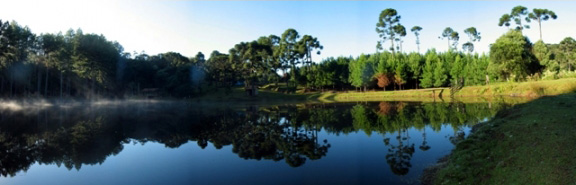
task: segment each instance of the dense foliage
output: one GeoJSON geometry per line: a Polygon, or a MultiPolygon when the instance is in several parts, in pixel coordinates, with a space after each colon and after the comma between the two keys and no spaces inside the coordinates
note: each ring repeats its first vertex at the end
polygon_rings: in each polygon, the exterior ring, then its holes
{"type": "MultiPolygon", "coordinates": [[[[167,52],[151,56],[143,52],[127,53],[119,43],[107,40],[103,35],[85,34],[80,29],[54,34],[49,33],[35,34],[28,28],[15,22],[0,22],[0,96],[9,97],[19,96],[24,97],[36,96],[49,97],[79,97],[86,98],[103,97],[150,96],[189,97],[197,96],[215,89],[229,90],[234,86],[242,85],[251,90],[266,84],[274,84],[277,91],[292,92],[299,86],[309,90],[323,91],[327,89],[338,90],[363,89],[399,90],[410,88],[421,88],[487,84],[496,81],[518,81],[561,78],[574,76],[574,66],[576,62],[576,41],[569,36],[558,44],[547,44],[540,40],[534,44],[522,34],[522,29],[529,29],[530,20],[536,20],[540,26],[542,21],[558,18],[552,10],[534,9],[532,13],[525,7],[517,6],[508,14],[503,15],[498,25],[510,27],[512,22],[516,25],[490,45],[490,55],[474,53],[474,43],[481,39],[480,32],[473,26],[462,31],[470,38],[458,49],[459,33],[447,26],[438,38],[447,40],[449,50],[443,53],[430,48],[426,53],[415,52],[407,53],[402,51],[402,37],[406,36],[406,28],[400,24],[400,13],[393,9],[384,9],[376,25],[376,31],[382,39],[377,43],[378,52],[370,54],[362,54],[357,57],[329,57],[319,62],[313,62],[314,53],[319,54],[323,47],[318,39],[310,35],[301,35],[294,29],[288,29],[279,36],[275,35],[263,36],[254,40],[236,44],[226,54],[214,50],[207,58],[202,52],[193,57],[187,57],[175,52],[167,52]],[[383,43],[389,41],[391,45],[388,51],[384,49],[383,43]]],[[[425,29],[414,25],[411,30],[417,38],[416,45],[420,44],[420,32],[425,29]]]]}

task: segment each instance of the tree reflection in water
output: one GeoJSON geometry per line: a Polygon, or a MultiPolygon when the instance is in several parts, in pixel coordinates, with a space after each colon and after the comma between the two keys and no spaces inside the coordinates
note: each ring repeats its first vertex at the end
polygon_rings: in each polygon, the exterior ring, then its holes
{"type": "Polygon", "coordinates": [[[426,130],[428,126],[434,131],[440,131],[443,124],[450,124],[455,131],[454,136],[450,137],[450,141],[455,145],[464,138],[464,132],[460,131],[463,126],[470,126],[492,116],[499,110],[508,106],[504,104],[498,104],[493,108],[486,104],[441,103],[389,102],[380,102],[377,107],[367,104],[366,105],[360,104],[354,106],[351,110],[354,128],[364,130],[367,134],[374,132],[380,133],[391,136],[383,139],[384,143],[388,148],[388,152],[385,157],[387,162],[390,166],[392,172],[398,175],[406,175],[411,167],[411,162],[412,157],[415,152],[415,143],[411,141],[408,129],[413,128],[422,131],[422,143],[419,147],[422,152],[425,152],[432,148],[428,143],[426,139],[426,130]]]}
{"type": "MultiPolygon", "coordinates": [[[[373,133],[393,136],[393,141],[389,138],[385,138],[383,147],[387,147],[388,153],[385,158],[393,172],[398,175],[406,175],[411,167],[411,158],[416,151],[414,142],[410,137],[408,129],[414,128],[423,131],[423,141],[419,148],[423,153],[431,148],[426,141],[426,127],[438,132],[442,125],[449,123],[454,129],[469,126],[495,114],[504,104],[478,104],[393,102],[354,104],[312,104],[264,107],[252,107],[245,110],[236,110],[224,108],[212,109],[201,109],[185,103],[137,104],[118,104],[103,106],[52,107],[44,109],[22,111],[0,110],[0,172],[2,176],[13,176],[20,171],[27,171],[33,163],[62,165],[69,169],[81,169],[82,165],[102,164],[108,156],[116,155],[122,151],[124,145],[132,142],[144,144],[148,142],[163,143],[166,147],[177,148],[189,142],[195,142],[202,150],[210,144],[219,149],[225,146],[231,146],[233,152],[243,159],[282,161],[293,167],[303,166],[308,160],[317,160],[327,155],[331,145],[328,140],[319,137],[319,132],[337,135],[363,131],[369,135],[373,133]]],[[[462,139],[463,135],[455,134],[455,139],[462,139]]]]}

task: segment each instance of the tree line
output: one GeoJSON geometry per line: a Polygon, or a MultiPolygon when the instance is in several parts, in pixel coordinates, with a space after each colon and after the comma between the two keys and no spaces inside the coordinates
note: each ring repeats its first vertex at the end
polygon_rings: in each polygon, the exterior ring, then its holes
{"type": "Polygon", "coordinates": [[[125,51],[118,42],[107,40],[104,35],[86,34],[80,29],[55,34],[47,33],[36,35],[26,26],[21,26],[16,21],[4,22],[0,20],[0,95],[6,97],[28,97],[32,96],[53,97],[120,97],[137,94],[144,89],[153,89],[166,96],[177,97],[191,97],[203,92],[202,87],[224,87],[228,89],[239,82],[253,86],[270,82],[284,82],[295,89],[297,72],[304,66],[310,66],[312,62],[312,55],[319,52],[323,47],[315,36],[301,35],[294,29],[288,29],[280,36],[273,35],[261,37],[254,41],[237,43],[227,54],[213,51],[208,60],[202,52],[193,57],[188,57],[176,52],[168,52],[150,56],[143,51],[131,53],[125,51]]]}
{"type": "Polygon", "coordinates": [[[51,33],[35,34],[26,26],[22,26],[15,22],[0,22],[0,95],[6,97],[120,97],[127,95],[140,95],[149,90],[164,96],[177,97],[189,97],[198,96],[210,90],[221,89],[230,90],[233,86],[243,84],[246,88],[253,89],[266,84],[274,84],[274,90],[292,92],[299,86],[307,90],[350,90],[355,88],[359,90],[377,89],[388,90],[455,86],[482,85],[500,81],[519,81],[575,77],[574,68],[576,61],[576,41],[571,37],[567,37],[558,44],[545,44],[541,38],[533,44],[521,31],[530,28],[529,23],[536,20],[541,31],[542,22],[558,17],[552,10],[534,8],[531,12],[524,6],[517,6],[499,19],[498,26],[507,26],[510,30],[491,44],[489,54],[474,53],[474,43],[481,39],[481,32],[472,26],[462,31],[468,38],[459,50],[460,33],[450,27],[446,27],[437,38],[446,40],[449,50],[442,52],[432,49],[420,53],[420,33],[427,30],[419,26],[412,26],[410,30],[416,38],[418,52],[404,52],[401,47],[405,44],[403,38],[408,35],[406,27],[400,23],[401,17],[397,11],[390,8],[382,11],[376,25],[376,31],[381,39],[376,44],[377,52],[353,57],[329,57],[319,62],[313,62],[314,53],[319,54],[324,47],[316,37],[309,35],[301,35],[294,29],[288,29],[280,35],[262,36],[254,40],[236,44],[226,53],[214,50],[207,58],[201,51],[191,58],[176,52],[168,52],[150,56],[144,52],[125,52],[120,43],[108,40],[102,35],[83,33],[81,29],[69,30],[65,33],[51,33]],[[390,42],[390,48],[384,49],[385,43],[390,42]]]}

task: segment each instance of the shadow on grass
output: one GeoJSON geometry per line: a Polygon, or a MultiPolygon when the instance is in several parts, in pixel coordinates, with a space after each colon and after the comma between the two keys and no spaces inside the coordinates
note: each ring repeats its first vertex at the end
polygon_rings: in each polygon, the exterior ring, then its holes
{"type": "MultiPolygon", "coordinates": [[[[566,93],[561,95],[551,96],[544,96],[529,102],[515,105],[511,108],[499,111],[493,120],[474,126],[473,133],[466,139],[458,144],[449,157],[446,163],[438,162],[443,165],[434,173],[433,184],[562,184],[573,184],[576,180],[576,148],[572,147],[576,144],[576,128],[574,124],[576,120],[574,105],[576,105],[576,93],[566,93]]],[[[432,182],[424,182],[425,185],[432,182]]]]}

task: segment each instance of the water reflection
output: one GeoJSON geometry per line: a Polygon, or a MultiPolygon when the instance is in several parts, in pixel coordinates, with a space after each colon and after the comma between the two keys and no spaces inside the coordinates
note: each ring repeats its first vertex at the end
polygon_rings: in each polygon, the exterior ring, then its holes
{"type": "Polygon", "coordinates": [[[505,104],[475,104],[453,103],[419,103],[397,102],[381,102],[376,106],[372,104],[360,104],[353,106],[350,111],[352,116],[352,124],[355,130],[363,130],[366,134],[377,133],[388,133],[391,137],[384,138],[384,143],[388,148],[388,152],[385,157],[387,162],[390,166],[392,172],[397,175],[403,175],[407,174],[412,166],[410,162],[415,150],[416,143],[412,142],[408,130],[410,128],[415,128],[421,131],[423,140],[418,148],[422,151],[426,151],[432,148],[426,140],[426,125],[430,125],[433,131],[440,131],[442,125],[449,124],[454,130],[454,135],[450,137],[450,141],[455,144],[464,138],[465,134],[461,130],[462,127],[470,126],[484,120],[506,106],[505,104]]]}
{"type": "Polygon", "coordinates": [[[0,110],[0,164],[2,176],[12,176],[21,171],[27,171],[34,162],[41,164],[63,166],[69,169],[80,170],[83,165],[103,164],[108,157],[119,154],[125,144],[154,142],[161,143],[170,148],[177,148],[189,142],[194,142],[203,149],[210,144],[219,150],[225,146],[232,146],[232,150],[238,157],[249,160],[262,160],[283,161],[290,166],[297,167],[304,165],[309,160],[317,160],[327,156],[332,144],[329,140],[320,138],[319,133],[338,135],[362,132],[367,135],[378,134],[384,136],[382,147],[386,147],[388,153],[383,157],[394,174],[405,175],[410,171],[412,158],[416,152],[426,152],[435,146],[426,140],[427,133],[440,131],[443,125],[450,125],[455,131],[450,141],[457,142],[465,137],[459,128],[470,126],[492,116],[506,104],[421,103],[409,102],[383,102],[379,103],[345,104],[318,104],[263,107],[251,107],[241,110],[222,108],[203,109],[193,104],[179,103],[134,103],[103,105],[91,105],[51,106],[44,109],[24,110],[4,109],[0,110]],[[408,130],[413,128],[420,130],[423,138],[422,142],[412,139],[408,130]]]}

